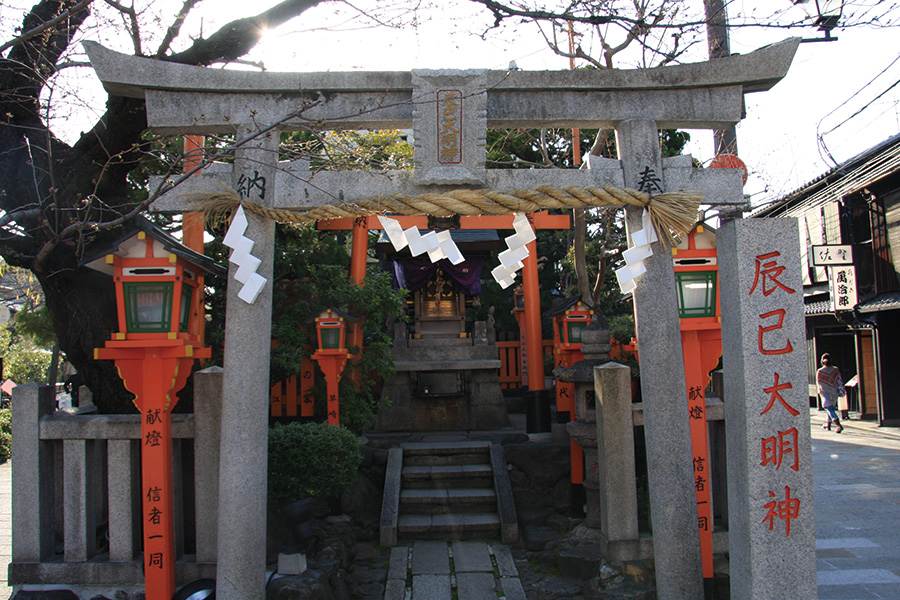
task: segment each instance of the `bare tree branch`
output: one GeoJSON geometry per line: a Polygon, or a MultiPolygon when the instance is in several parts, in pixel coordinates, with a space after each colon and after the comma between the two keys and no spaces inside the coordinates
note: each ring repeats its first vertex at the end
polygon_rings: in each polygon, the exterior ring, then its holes
{"type": "Polygon", "coordinates": [[[129,23],[128,29],[132,42],[134,50],[136,56],[143,56],[141,45],[141,33],[133,1],[130,8],[114,0],[104,0],[105,3],[119,11],[124,15],[128,17],[129,23]]]}
{"type": "Polygon", "coordinates": [[[80,0],[76,5],[58,14],[55,18],[48,20],[13,39],[0,45],[0,54],[11,47],[28,40],[52,28],[59,23],[67,19],[90,4],[93,0],[80,0]]]}
{"type": "Polygon", "coordinates": [[[181,9],[177,14],[174,21],[167,30],[165,35],[156,52],[156,57],[162,57],[170,48],[172,42],[178,35],[185,19],[194,6],[200,2],[200,0],[185,0],[181,9]]]}
{"type": "Polygon", "coordinates": [[[205,66],[218,62],[235,60],[248,52],[259,40],[264,31],[278,26],[295,17],[304,11],[328,0],[285,0],[270,9],[253,17],[236,20],[223,27],[207,39],[197,39],[189,49],[163,58],[163,60],[180,63],[205,66]]]}

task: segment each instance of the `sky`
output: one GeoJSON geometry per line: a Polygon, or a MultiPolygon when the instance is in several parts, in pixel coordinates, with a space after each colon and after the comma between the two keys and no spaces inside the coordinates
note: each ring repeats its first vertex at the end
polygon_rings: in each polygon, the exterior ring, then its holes
{"type": "MultiPolygon", "coordinates": [[[[747,117],[738,125],[738,154],[751,173],[744,190],[755,206],[795,190],[835,165],[900,132],[900,38],[897,29],[837,28],[835,42],[801,44],[786,78],[769,91],[746,95],[747,117]],[[824,148],[817,138],[821,132],[824,148]]],[[[340,4],[330,3],[311,9],[287,25],[267,33],[247,58],[264,64],[269,71],[409,70],[413,68],[506,69],[512,60],[523,70],[558,70],[569,68],[568,59],[554,55],[533,25],[521,25],[493,32],[486,12],[467,2],[440,2],[438,10],[408,11],[413,3],[396,0],[361,0],[360,7],[378,5],[380,24],[366,26],[351,17],[355,12],[340,4]]],[[[57,98],[69,90],[80,105],[75,115],[65,113],[62,136],[75,136],[90,125],[103,110],[104,95],[89,69],[73,70],[66,85],[59,87],[57,98]]],[[[201,3],[199,11],[185,22],[182,30],[190,35],[208,34],[232,18],[251,15],[275,1],[267,0],[251,4],[229,0],[201,3]]],[[[791,36],[820,37],[813,27],[797,30],[738,28],[731,29],[731,52],[745,53],[791,36]]],[[[787,12],[786,17],[800,19],[804,14],[786,0],[730,1],[729,11],[787,12]]],[[[711,132],[694,130],[687,150],[704,164],[713,158],[711,132]]],[[[108,37],[107,30],[86,31],[84,36],[126,53],[131,50],[128,39],[108,37]]],[[[158,0],[152,5],[166,23],[171,17],[171,6],[181,6],[181,0],[158,0]]],[[[686,62],[705,60],[705,43],[696,44],[686,62]]],[[[619,66],[627,69],[640,59],[636,55],[625,55],[619,66]]],[[[22,0],[19,4],[28,8],[34,1],[22,0]]],[[[583,41],[590,51],[590,40],[583,41]]]]}
{"type": "MultiPolygon", "coordinates": [[[[900,132],[900,85],[875,101],[876,97],[900,79],[900,36],[897,29],[855,28],[836,30],[837,42],[801,44],[786,78],[769,91],[746,95],[747,117],[738,126],[738,153],[750,171],[745,190],[754,206],[778,198],[812,180],[839,163],[900,132]],[[822,137],[828,152],[821,151],[817,136],[839,126],[822,137]],[[842,124],[855,111],[867,106],[859,115],[842,124]]],[[[353,41],[337,44],[326,42],[329,33],[285,28],[264,41],[254,55],[264,58],[267,67],[274,70],[401,70],[413,68],[471,68],[506,69],[511,61],[524,70],[567,69],[569,60],[551,53],[534,26],[521,26],[499,39],[489,35],[486,41],[471,35],[475,23],[485,24],[484,14],[463,6],[435,20],[421,20],[418,26],[385,34],[384,30],[355,31],[348,37],[353,41]],[[321,45],[327,47],[326,55],[305,53],[302,48],[321,45]],[[268,44],[282,51],[267,51],[268,44]]],[[[748,53],[760,47],[794,36],[809,38],[821,37],[821,33],[813,27],[791,31],[753,28],[735,28],[729,33],[732,53],[748,53]]],[[[705,164],[714,157],[711,132],[691,131],[692,141],[687,150],[705,164]]],[[[790,7],[786,0],[760,0],[753,3],[756,11],[793,10],[798,20],[805,16],[799,8],[790,7]]],[[[706,48],[703,42],[694,47],[694,60],[706,60],[706,48]]],[[[625,57],[623,67],[636,60],[632,57],[625,57]]]]}

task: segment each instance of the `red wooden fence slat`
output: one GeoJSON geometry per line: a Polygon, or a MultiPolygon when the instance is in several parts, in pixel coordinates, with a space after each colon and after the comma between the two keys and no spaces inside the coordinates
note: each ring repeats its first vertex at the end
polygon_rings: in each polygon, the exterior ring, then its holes
{"type": "Polygon", "coordinates": [[[297,377],[295,375],[289,377],[285,380],[286,394],[285,393],[286,416],[291,417],[297,417],[298,413],[297,377]]]}

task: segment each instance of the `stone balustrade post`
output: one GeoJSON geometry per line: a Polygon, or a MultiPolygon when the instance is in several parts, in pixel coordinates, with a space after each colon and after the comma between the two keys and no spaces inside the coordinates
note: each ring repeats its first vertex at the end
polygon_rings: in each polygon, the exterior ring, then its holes
{"type": "Polygon", "coordinates": [[[224,372],[221,367],[213,366],[194,373],[194,437],[196,540],[196,559],[198,563],[215,563],[217,555],[218,504],[219,484],[219,459],[221,439],[221,413],[224,372]]]}
{"type": "Polygon", "coordinates": [[[614,361],[594,368],[594,376],[596,400],[596,422],[599,474],[598,478],[599,484],[601,532],[606,543],[606,556],[612,560],[625,560],[624,547],[636,544],[639,538],[634,445],[634,430],[632,410],[631,369],[614,361]]]}
{"type": "Polygon", "coordinates": [[[51,445],[40,441],[40,419],[55,410],[54,389],[48,386],[30,383],[16,386],[12,395],[12,477],[13,481],[12,516],[13,531],[12,554],[14,562],[40,562],[54,554],[54,474],[53,453],[51,445]]]}

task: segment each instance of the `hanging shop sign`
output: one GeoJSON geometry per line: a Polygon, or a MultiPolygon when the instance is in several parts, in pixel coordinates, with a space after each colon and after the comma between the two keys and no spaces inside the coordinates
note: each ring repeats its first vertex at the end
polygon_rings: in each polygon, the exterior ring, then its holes
{"type": "Polygon", "coordinates": [[[829,282],[829,287],[831,303],[831,310],[834,312],[851,310],[858,304],[855,270],[853,265],[835,266],[830,267],[831,276],[829,282]]]}
{"type": "Polygon", "coordinates": [[[812,245],[809,255],[812,267],[820,267],[838,265],[853,265],[853,254],[851,245],[812,245]]]}

